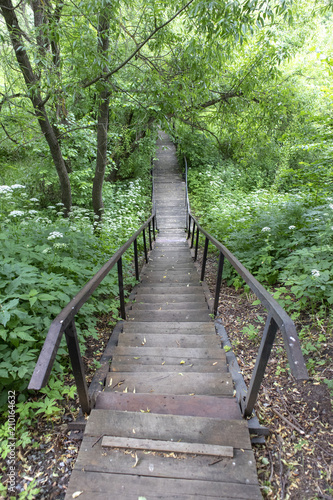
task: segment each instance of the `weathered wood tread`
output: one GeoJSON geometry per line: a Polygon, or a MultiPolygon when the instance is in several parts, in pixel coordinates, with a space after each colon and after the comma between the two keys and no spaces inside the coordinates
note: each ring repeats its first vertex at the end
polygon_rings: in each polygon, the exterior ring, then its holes
{"type": "Polygon", "coordinates": [[[157,223],[159,231],[147,265],[142,268],[141,281],[133,290],[126,310],[128,319],[118,324],[117,345],[112,340],[107,349],[112,362],[102,373],[106,377],[104,389],[95,393],[95,407],[88,419],[82,444],[66,495],[66,500],[72,499],[75,492],[81,500],[137,500],[141,497],[145,499],[201,500],[234,499],[259,500],[261,496],[247,422],[241,416],[220,338],[216,333],[202,284],[188,247],[185,225],[185,184],[179,172],[174,146],[164,133],[158,143],[168,148],[159,150],[155,164],[155,202],[157,210],[157,223]],[[110,441],[112,436],[111,448],[105,445],[110,441]]]}

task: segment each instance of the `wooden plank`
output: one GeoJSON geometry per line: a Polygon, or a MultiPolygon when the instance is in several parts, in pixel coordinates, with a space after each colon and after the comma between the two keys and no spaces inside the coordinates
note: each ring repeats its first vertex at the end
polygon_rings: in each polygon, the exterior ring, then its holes
{"type": "Polygon", "coordinates": [[[194,335],[188,334],[183,335],[181,334],[164,334],[162,333],[158,335],[150,333],[126,333],[124,332],[119,335],[118,342],[118,346],[129,346],[138,347],[143,345],[146,347],[177,347],[181,349],[188,348],[193,348],[204,347],[220,349],[221,347],[221,340],[217,335],[213,334],[194,335]]]}
{"type": "Polygon", "coordinates": [[[188,480],[165,478],[147,477],[137,475],[134,467],[132,474],[114,474],[83,471],[75,470],[72,474],[66,496],[66,500],[72,499],[75,492],[80,491],[80,500],[104,500],[108,499],[127,500],[137,500],[141,497],[150,500],[172,499],[173,500],[215,500],[219,499],[224,500],[232,499],[243,500],[258,500],[262,499],[258,485],[247,485],[231,483],[225,483],[192,479],[188,480]]]}
{"type": "Polygon", "coordinates": [[[133,437],[141,439],[152,439],[170,441],[183,441],[192,443],[211,444],[225,446],[231,446],[234,448],[251,450],[251,444],[246,421],[242,419],[232,420],[225,420],[213,418],[136,412],[125,412],[113,410],[97,410],[93,409],[87,422],[86,429],[86,435],[94,436],[98,437],[111,434],[120,437],[133,437]]]}
{"type": "Polygon", "coordinates": [[[185,293],[190,295],[191,294],[203,293],[203,288],[201,284],[197,284],[189,283],[184,285],[177,283],[158,283],[153,285],[140,283],[140,293],[149,294],[183,294],[185,293]]]}
{"type": "Polygon", "coordinates": [[[140,450],[165,452],[170,453],[174,452],[175,453],[192,454],[225,457],[233,458],[233,448],[230,446],[224,446],[204,444],[180,442],[166,441],[147,439],[141,439],[122,437],[108,436],[104,436],[102,440],[102,447],[120,448],[140,450]]]}
{"type": "Polygon", "coordinates": [[[136,310],[128,311],[128,320],[131,321],[159,322],[183,322],[207,322],[211,320],[209,309],[196,309],[198,310],[182,311],[152,311],[148,314],[144,311],[136,310]]]}
{"type": "Polygon", "coordinates": [[[192,479],[211,481],[228,482],[244,484],[257,484],[257,475],[253,451],[234,449],[234,456],[232,460],[225,458],[211,465],[216,461],[206,456],[179,457],[167,455],[162,456],[152,453],[144,453],[139,451],[137,454],[138,460],[136,467],[133,467],[136,461],[134,454],[125,453],[120,450],[102,448],[100,439],[97,443],[96,438],[91,436],[84,436],[77,461],[75,466],[76,470],[84,470],[88,472],[101,472],[117,474],[134,474],[151,477],[164,477],[193,480],[192,479]],[[241,469],[242,474],[238,473],[241,469]]]}
{"type": "Polygon", "coordinates": [[[112,373],[119,372],[134,372],[132,373],[149,372],[163,373],[167,372],[178,373],[198,373],[196,374],[211,373],[222,374],[228,372],[227,364],[222,360],[184,360],[185,364],[180,365],[179,359],[171,358],[167,358],[162,362],[157,363],[156,358],[142,358],[135,360],[123,357],[119,357],[113,360],[110,369],[112,373]]]}
{"type": "Polygon", "coordinates": [[[205,302],[205,298],[203,294],[203,290],[204,289],[200,288],[197,293],[188,293],[190,294],[185,293],[181,294],[182,293],[164,293],[166,294],[159,293],[157,294],[147,293],[139,291],[136,293],[134,298],[137,303],[141,302],[157,303],[161,303],[165,302],[172,303],[180,302],[184,303],[189,302],[205,302]]]}
{"type": "Polygon", "coordinates": [[[216,418],[224,420],[241,419],[240,407],[235,398],[221,398],[210,396],[192,396],[184,395],[180,396],[160,394],[148,394],[105,392],[98,392],[96,399],[95,409],[108,409],[126,411],[134,411],[164,414],[216,418]]]}
{"type": "Polygon", "coordinates": [[[125,321],[123,324],[123,332],[163,334],[181,334],[186,333],[186,335],[192,335],[211,334],[216,335],[215,327],[213,322],[207,322],[205,323],[199,322],[140,322],[125,321]]]}
{"type": "Polygon", "coordinates": [[[194,302],[162,303],[136,302],[130,305],[132,310],[136,310],[138,311],[143,310],[147,312],[150,311],[157,311],[155,310],[168,311],[173,310],[180,311],[178,310],[185,311],[209,308],[208,307],[208,303],[204,300],[200,301],[194,302]]]}
{"type": "Polygon", "coordinates": [[[233,397],[233,387],[232,380],[229,373],[200,373],[200,376],[196,373],[178,370],[180,372],[163,372],[153,373],[155,372],[141,371],[136,373],[124,372],[110,372],[107,377],[106,382],[106,390],[111,390],[123,392],[127,388],[128,392],[166,394],[187,394],[212,395],[221,397],[228,396],[233,397]]]}
{"type": "Polygon", "coordinates": [[[168,358],[175,358],[179,363],[183,358],[201,360],[207,359],[216,360],[226,360],[226,357],[224,349],[211,349],[207,347],[201,348],[190,348],[186,349],[186,352],[177,347],[151,347],[147,346],[133,347],[129,347],[119,345],[113,349],[113,357],[117,359],[117,356],[123,356],[138,357],[145,356],[161,358],[162,360],[168,358]]]}

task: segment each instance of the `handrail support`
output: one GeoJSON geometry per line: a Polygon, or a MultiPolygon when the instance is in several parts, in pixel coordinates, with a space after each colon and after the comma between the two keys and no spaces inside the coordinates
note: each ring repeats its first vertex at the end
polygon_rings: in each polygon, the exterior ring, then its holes
{"type": "Polygon", "coordinates": [[[71,362],[81,408],[83,413],[89,414],[91,410],[91,407],[88,393],[88,389],[84,373],[84,368],[79,346],[79,345],[75,323],[74,319],[67,327],[64,332],[67,344],[69,354],[71,362]]]}
{"type": "Polygon", "coordinates": [[[268,315],[265,326],[261,343],[257,357],[256,362],[251,379],[245,403],[241,404],[244,417],[248,417],[251,416],[263,378],[270,354],[278,328],[277,324],[272,316],[268,315]]]}
{"type": "Polygon", "coordinates": [[[122,261],[122,257],[120,257],[117,263],[118,273],[119,296],[120,304],[120,308],[121,318],[125,320],[126,319],[125,304],[124,291],[123,276],[122,261]]]}
{"type": "Polygon", "coordinates": [[[205,244],[204,248],[202,264],[201,275],[200,280],[203,281],[204,281],[205,271],[207,258],[208,250],[209,240],[206,236],[205,240],[205,244]]]}
{"type": "Polygon", "coordinates": [[[219,297],[221,288],[222,279],[224,263],[224,254],[220,251],[219,259],[217,275],[217,279],[216,283],[215,294],[213,310],[214,316],[216,316],[218,308],[219,297]]]}

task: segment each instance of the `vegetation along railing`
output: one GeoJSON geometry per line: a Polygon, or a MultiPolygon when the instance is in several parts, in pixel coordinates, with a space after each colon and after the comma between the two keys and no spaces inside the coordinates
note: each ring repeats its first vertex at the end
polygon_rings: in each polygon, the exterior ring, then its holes
{"type": "Polygon", "coordinates": [[[120,306],[120,313],[122,318],[126,319],[125,309],[124,286],[123,280],[122,257],[132,244],[134,245],[134,254],[135,274],[137,281],[139,278],[139,269],[137,240],[142,232],[145,260],[148,263],[148,251],[146,237],[146,230],[148,227],[149,244],[150,250],[152,247],[152,239],[155,240],[156,220],[156,215],[154,212],[140,228],[104,265],[96,274],[78,293],[67,305],[54,320],[50,327],[41,352],[29,384],[28,389],[32,389],[39,390],[47,384],[63,333],[65,334],[67,344],[80,403],[83,412],[89,414],[91,409],[91,405],[89,400],[88,391],[78,340],[75,323],[75,317],[79,310],[87,301],[105,277],[117,263],[120,306]]]}
{"type": "Polygon", "coordinates": [[[309,379],[296,330],[294,323],[286,312],[271,295],[238,260],[226,247],[202,228],[197,220],[191,213],[188,195],[187,180],[187,162],[185,157],[186,184],[185,201],[186,206],[188,238],[191,238],[191,247],[195,249],[195,260],[197,260],[200,233],[205,237],[205,241],[203,253],[201,273],[201,281],[204,280],[209,241],[219,252],[219,257],[213,311],[215,316],[217,313],[218,304],[223,272],[224,261],[225,257],[233,267],[240,275],[267,310],[268,314],[264,331],[255,366],[247,393],[240,402],[242,412],[245,417],[252,415],[255,402],[257,397],[278,328],[282,334],[292,375],[298,380],[304,380],[309,379]]]}

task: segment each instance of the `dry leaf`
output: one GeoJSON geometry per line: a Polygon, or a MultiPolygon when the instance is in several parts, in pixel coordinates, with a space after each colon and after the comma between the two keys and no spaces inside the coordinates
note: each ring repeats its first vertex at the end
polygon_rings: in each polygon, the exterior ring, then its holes
{"type": "Polygon", "coordinates": [[[76,498],[80,496],[83,492],[84,491],[77,491],[72,494],[72,498],[76,498]]]}
{"type": "Polygon", "coordinates": [[[131,467],[134,468],[137,466],[137,465],[139,461],[139,459],[137,453],[135,453],[135,462],[133,466],[131,467]]]}

